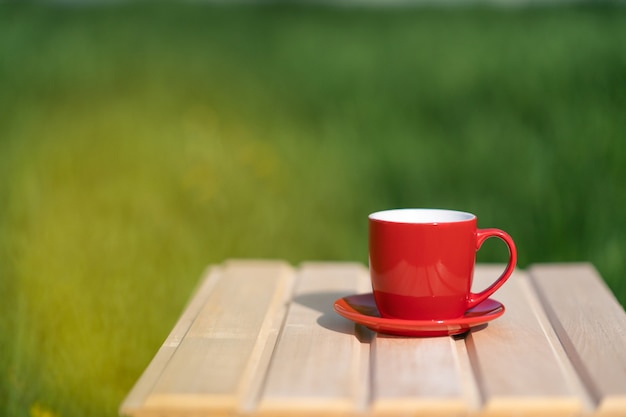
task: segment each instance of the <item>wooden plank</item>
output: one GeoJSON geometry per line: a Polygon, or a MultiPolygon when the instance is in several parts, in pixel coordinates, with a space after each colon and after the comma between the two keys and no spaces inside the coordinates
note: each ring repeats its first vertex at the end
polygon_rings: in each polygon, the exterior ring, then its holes
{"type": "MultiPolygon", "coordinates": [[[[484,403],[482,415],[487,416],[529,415],[536,416],[569,416],[583,413],[588,399],[556,336],[550,327],[538,299],[531,286],[526,273],[517,270],[502,288],[495,293],[494,298],[505,304],[506,312],[502,317],[488,324],[486,328],[473,330],[466,339],[468,351],[484,403]]],[[[475,270],[475,289],[484,288],[500,274],[504,267],[483,265],[475,270]]]]}
{"type": "Polygon", "coordinates": [[[626,416],[626,316],[623,309],[591,264],[552,264],[550,265],[534,265],[529,269],[529,273],[544,305],[551,323],[554,327],[568,355],[589,391],[597,407],[595,416],[626,416]]]}
{"type": "Polygon", "coordinates": [[[470,407],[464,392],[457,357],[457,349],[455,339],[451,337],[423,338],[405,338],[381,335],[377,335],[372,348],[373,376],[373,400],[372,411],[376,415],[398,416],[403,415],[454,416],[466,415],[470,407]]]}
{"type": "MultiPolygon", "coordinates": [[[[493,297],[505,304],[506,314],[484,327],[475,329],[468,337],[416,339],[377,335],[336,315],[332,307],[334,300],[345,295],[371,291],[367,269],[354,263],[305,263],[296,274],[282,261],[232,261],[206,271],[181,318],[119,409],[121,414],[134,416],[219,415],[385,415],[556,416],[575,415],[601,417],[626,416],[626,314],[590,264],[535,265],[527,273],[518,270],[493,297]],[[291,302],[293,285],[298,282],[291,302]]],[[[475,290],[485,287],[500,273],[504,266],[478,265],[475,276],[475,290]]]]}
{"type": "Polygon", "coordinates": [[[215,285],[204,305],[168,363],[145,402],[145,412],[156,411],[162,414],[199,413],[218,416],[234,414],[247,407],[253,402],[257,395],[254,390],[259,384],[259,375],[265,372],[264,366],[269,361],[268,344],[274,345],[270,335],[279,333],[275,327],[281,322],[280,318],[290,294],[293,277],[293,270],[283,262],[261,261],[230,261],[224,265],[220,279],[215,285]]]}
{"type": "Polygon", "coordinates": [[[204,304],[213,287],[219,278],[220,272],[218,268],[213,267],[209,267],[203,274],[198,286],[179,319],[170,333],[150,363],[127,396],[121,405],[119,411],[120,415],[139,415],[146,399],[154,385],[182,340],[204,304]]]}
{"type": "Polygon", "coordinates": [[[453,336],[454,346],[456,350],[455,358],[457,362],[459,382],[461,386],[461,390],[463,394],[465,406],[468,411],[466,415],[473,416],[477,415],[482,406],[482,399],[475,373],[468,351],[465,335],[453,336]]]}
{"type": "Polygon", "coordinates": [[[355,293],[371,291],[368,271],[361,264],[339,263],[306,263],[301,267],[293,299],[268,372],[265,388],[259,404],[259,414],[275,416],[288,415],[344,415],[362,411],[367,405],[368,358],[369,345],[358,340],[353,323],[337,315],[333,310],[333,303],[338,298],[355,293]]]}

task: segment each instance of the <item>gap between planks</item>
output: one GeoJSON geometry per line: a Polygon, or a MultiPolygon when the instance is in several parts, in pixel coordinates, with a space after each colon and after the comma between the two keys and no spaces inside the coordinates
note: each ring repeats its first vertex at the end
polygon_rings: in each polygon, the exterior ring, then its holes
{"type": "Polygon", "coordinates": [[[249,407],[260,388],[263,372],[272,353],[267,351],[267,345],[273,345],[272,338],[277,337],[291,292],[294,274],[292,268],[284,262],[272,261],[230,261],[212,270],[201,287],[202,291],[196,294],[185,312],[181,321],[187,328],[181,341],[174,331],[164,345],[167,350],[157,355],[137,385],[140,389],[134,389],[121,407],[121,414],[142,415],[154,415],[162,413],[204,413],[210,415],[231,415],[249,407]]]}
{"type": "Polygon", "coordinates": [[[622,307],[611,292],[594,267],[590,264],[583,264],[539,264],[531,266],[529,273],[533,285],[546,308],[547,315],[573,366],[581,377],[590,394],[595,410],[594,417],[626,417],[626,316],[622,307]],[[567,298],[561,295],[567,290],[567,298]]]}
{"type": "MultiPolygon", "coordinates": [[[[504,303],[506,310],[503,316],[489,323],[486,328],[473,331],[467,336],[467,348],[483,402],[481,416],[507,416],[514,412],[520,415],[544,416],[566,416],[586,414],[589,410],[589,400],[588,395],[546,317],[543,307],[529,281],[528,273],[518,269],[510,278],[492,297],[504,303]]],[[[484,288],[495,280],[504,267],[499,265],[482,265],[476,269],[475,278],[476,288],[484,288]]]]}
{"type": "MultiPolygon", "coordinates": [[[[208,269],[195,294],[174,328],[120,408],[120,413],[136,416],[160,415],[167,412],[196,412],[209,415],[279,416],[284,415],[413,415],[417,413],[436,415],[504,416],[513,414],[539,416],[593,415],[597,417],[625,416],[626,403],[622,378],[626,366],[612,373],[617,390],[603,386],[602,372],[612,367],[594,349],[617,349],[612,355],[624,364],[624,320],[623,309],[615,307],[612,295],[594,287],[593,268],[581,272],[580,264],[565,272],[553,266],[533,266],[528,273],[518,270],[494,296],[508,309],[503,316],[483,327],[475,329],[465,338],[401,339],[375,334],[340,317],[332,311],[332,302],[341,296],[371,291],[367,269],[356,263],[305,263],[295,271],[284,262],[262,261],[229,261],[221,266],[208,269]],[[208,300],[225,289],[232,295],[240,292],[238,285],[215,288],[227,277],[239,276],[239,286],[258,276],[260,270],[275,287],[270,291],[257,281],[258,290],[265,291],[265,304],[250,311],[263,317],[252,325],[225,316],[221,327],[212,322],[219,312],[208,300]],[[588,315],[571,321],[571,309],[580,306],[558,298],[572,282],[561,279],[567,271],[571,274],[583,274],[582,285],[574,297],[584,297],[588,293],[601,294],[602,313],[615,319],[608,329],[593,327],[591,332],[616,334],[621,340],[598,344],[582,336],[590,334],[573,326],[593,320],[588,315]],[[191,381],[183,376],[215,362],[202,353],[212,346],[229,340],[236,346],[243,344],[234,362],[240,371],[225,390],[201,380],[191,381]],[[183,357],[182,344],[190,356],[183,357]],[[231,332],[233,323],[241,329],[231,332]],[[605,367],[597,371],[597,362],[605,367]]],[[[485,287],[500,273],[503,265],[477,265],[475,277],[476,287],[485,287]]],[[[234,307],[221,301],[223,309],[234,307]]]]}
{"type": "Polygon", "coordinates": [[[275,347],[258,407],[258,414],[262,416],[305,415],[344,415],[364,412],[368,401],[368,369],[369,345],[359,341],[355,334],[354,324],[338,316],[333,310],[332,305],[337,298],[358,292],[366,292],[370,288],[367,270],[362,265],[354,263],[333,263],[309,262],[300,266],[292,301],[279,339],[275,347]]]}

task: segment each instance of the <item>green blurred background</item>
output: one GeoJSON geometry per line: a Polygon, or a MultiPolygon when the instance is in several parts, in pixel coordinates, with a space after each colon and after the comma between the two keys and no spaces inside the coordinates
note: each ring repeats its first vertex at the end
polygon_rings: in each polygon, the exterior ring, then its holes
{"type": "MultiPolygon", "coordinates": [[[[395,207],[442,207],[476,212],[480,226],[505,228],[517,242],[521,268],[535,262],[592,261],[622,304],[626,304],[626,213],[626,8],[606,5],[550,7],[340,8],[281,6],[152,5],[36,6],[0,4],[0,415],[13,416],[112,416],[175,322],[205,266],[232,257],[286,259],[294,264],[309,259],[367,261],[367,213],[395,207]]],[[[480,262],[502,262],[507,256],[502,244],[490,240],[479,253],[480,262]]]]}

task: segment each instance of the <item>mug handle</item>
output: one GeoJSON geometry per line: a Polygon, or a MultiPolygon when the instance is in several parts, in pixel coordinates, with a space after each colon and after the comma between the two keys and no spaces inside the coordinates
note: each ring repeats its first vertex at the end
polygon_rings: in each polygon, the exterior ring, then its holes
{"type": "Polygon", "coordinates": [[[470,293],[468,298],[467,309],[472,308],[484,301],[492,294],[503,285],[505,281],[509,278],[515,269],[517,258],[517,251],[513,239],[505,232],[499,229],[491,228],[486,229],[477,229],[476,234],[477,239],[476,244],[476,250],[478,251],[487,238],[496,237],[504,241],[508,248],[509,252],[509,260],[506,268],[499,278],[486,289],[477,293],[470,293]]]}

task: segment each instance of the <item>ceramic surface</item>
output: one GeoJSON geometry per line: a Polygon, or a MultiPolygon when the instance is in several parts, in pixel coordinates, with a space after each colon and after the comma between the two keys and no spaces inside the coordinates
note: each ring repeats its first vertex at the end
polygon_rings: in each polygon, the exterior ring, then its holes
{"type": "Polygon", "coordinates": [[[338,314],[354,322],[365,326],[377,332],[394,335],[416,337],[427,337],[453,335],[465,333],[472,327],[484,324],[501,316],[505,310],[504,304],[490,298],[468,310],[460,317],[452,319],[436,320],[409,320],[386,318],[381,318],[372,293],[344,296],[334,302],[334,309],[338,314]]]}
{"type": "Polygon", "coordinates": [[[512,239],[506,232],[496,228],[478,229],[476,216],[470,213],[449,210],[429,209],[398,209],[374,213],[369,216],[369,263],[373,292],[381,317],[414,320],[446,319],[460,317],[468,310],[488,299],[513,273],[517,258],[515,245],[512,239]],[[508,264],[500,277],[494,277],[493,283],[481,292],[475,293],[471,291],[476,252],[485,240],[492,237],[499,238],[506,244],[509,250],[508,264]]]}

